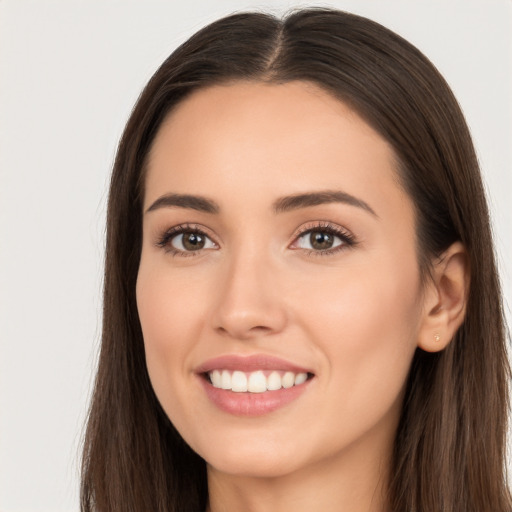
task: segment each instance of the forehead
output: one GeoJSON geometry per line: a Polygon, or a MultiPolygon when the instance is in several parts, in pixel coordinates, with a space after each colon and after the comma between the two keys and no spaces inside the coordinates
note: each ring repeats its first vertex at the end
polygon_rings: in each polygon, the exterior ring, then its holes
{"type": "Polygon", "coordinates": [[[352,109],[317,86],[310,83],[297,81],[283,84],[266,84],[255,82],[237,82],[226,85],[213,86],[194,92],[177,106],[164,121],[156,136],[148,159],[145,204],[153,200],[160,194],[170,192],[211,194],[209,192],[224,193],[227,198],[241,197],[248,201],[252,196],[265,197],[297,193],[313,189],[320,190],[342,188],[351,194],[370,197],[385,193],[403,197],[403,192],[398,184],[394,152],[388,143],[352,109]]]}

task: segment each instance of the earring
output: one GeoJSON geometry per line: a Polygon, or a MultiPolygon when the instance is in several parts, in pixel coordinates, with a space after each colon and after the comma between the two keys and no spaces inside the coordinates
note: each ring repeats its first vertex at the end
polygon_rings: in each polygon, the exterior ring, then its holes
{"type": "Polygon", "coordinates": [[[440,335],[439,333],[435,333],[434,336],[434,340],[436,343],[440,341],[440,335]]]}

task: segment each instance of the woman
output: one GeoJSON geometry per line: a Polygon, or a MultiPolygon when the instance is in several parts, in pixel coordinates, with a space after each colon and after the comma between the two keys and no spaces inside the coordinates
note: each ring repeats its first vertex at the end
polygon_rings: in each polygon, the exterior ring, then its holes
{"type": "Polygon", "coordinates": [[[82,484],[82,510],[201,511],[238,510],[463,511],[504,511],[512,509],[504,474],[508,371],[503,317],[485,198],[469,131],[450,89],[429,61],[401,37],[366,19],[327,8],[296,11],[282,21],[259,12],[233,15],[202,29],[168,58],[146,86],[126,126],[114,168],[109,199],[102,350],[85,443],[82,484]]]}

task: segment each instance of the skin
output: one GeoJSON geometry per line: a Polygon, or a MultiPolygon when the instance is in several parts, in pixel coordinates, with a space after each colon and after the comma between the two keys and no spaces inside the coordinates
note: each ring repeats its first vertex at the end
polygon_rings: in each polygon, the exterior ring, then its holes
{"type": "Polygon", "coordinates": [[[400,412],[405,381],[415,349],[441,350],[463,316],[464,260],[461,247],[452,248],[436,269],[437,280],[425,288],[421,283],[416,250],[413,203],[397,182],[393,151],[382,137],[345,105],[310,83],[296,82],[279,85],[239,82],[200,90],[181,102],[162,124],[150,152],[145,186],[142,254],[137,284],[137,300],[150,378],[160,403],[184,439],[207,463],[211,512],[228,511],[336,510],[384,512],[387,508],[384,490],[389,478],[390,454],[400,412]],[[269,354],[310,369],[315,375],[300,398],[271,413],[256,417],[237,416],[221,411],[207,397],[194,369],[208,359],[225,354],[269,354]],[[374,211],[339,201],[276,213],[271,206],[279,197],[326,190],[342,191],[362,201],[374,211]],[[354,238],[355,245],[341,244],[342,250],[325,254],[307,248],[308,236],[301,233],[326,222],[354,238]],[[184,223],[200,228],[209,238],[203,250],[175,253],[178,237],[159,245],[165,231],[184,223]],[[147,211],[160,197],[170,193],[200,195],[216,202],[220,211],[213,213],[166,205],[147,211]]]}

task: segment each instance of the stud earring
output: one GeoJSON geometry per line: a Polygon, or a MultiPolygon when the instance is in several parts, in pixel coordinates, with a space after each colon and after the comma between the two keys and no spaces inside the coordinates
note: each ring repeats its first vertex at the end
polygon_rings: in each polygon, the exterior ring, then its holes
{"type": "Polygon", "coordinates": [[[434,336],[434,340],[435,342],[439,342],[440,340],[440,335],[439,333],[435,333],[434,336]]]}

